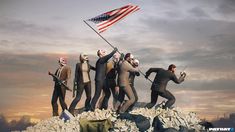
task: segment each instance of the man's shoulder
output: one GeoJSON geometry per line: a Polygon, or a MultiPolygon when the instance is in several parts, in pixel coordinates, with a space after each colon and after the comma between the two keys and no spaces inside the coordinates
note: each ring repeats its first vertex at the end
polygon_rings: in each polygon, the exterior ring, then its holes
{"type": "Polygon", "coordinates": [[[63,69],[68,70],[72,69],[70,67],[70,66],[67,65],[63,67],[63,69]]]}
{"type": "Polygon", "coordinates": [[[125,59],[125,62],[124,60],[122,64],[125,66],[131,66],[131,64],[127,61],[125,59]]]}
{"type": "Polygon", "coordinates": [[[158,72],[165,72],[168,71],[162,68],[156,68],[158,72]]]}
{"type": "Polygon", "coordinates": [[[163,74],[171,76],[175,74],[170,71],[162,68],[160,68],[159,71],[160,72],[164,73],[163,74]]]}

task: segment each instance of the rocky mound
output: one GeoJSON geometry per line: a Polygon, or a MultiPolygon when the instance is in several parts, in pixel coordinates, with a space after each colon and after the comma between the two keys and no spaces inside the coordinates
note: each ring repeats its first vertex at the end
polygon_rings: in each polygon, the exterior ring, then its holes
{"type": "MultiPolygon", "coordinates": [[[[53,117],[49,119],[40,122],[34,126],[33,127],[29,127],[24,131],[27,132],[43,132],[41,131],[49,132],[47,131],[54,132],[52,131],[58,132],[56,131],[65,132],[79,132],[80,130],[80,122],[79,124],[80,119],[95,120],[102,120],[109,119],[112,123],[114,128],[109,131],[122,132],[120,131],[124,132],[128,131],[135,132],[139,131],[139,130],[136,125],[136,123],[129,120],[121,119],[118,118],[119,115],[111,110],[101,110],[97,109],[93,112],[83,112],[82,114],[78,114],[75,118],[67,121],[62,120],[58,117],[53,117]]],[[[161,108],[153,109],[141,108],[137,108],[130,112],[130,114],[133,114],[138,115],[138,114],[142,115],[147,118],[150,122],[150,124],[154,124],[156,118],[154,117],[157,117],[158,121],[158,128],[160,124],[160,126],[162,130],[166,129],[167,128],[174,128],[174,129],[179,131],[182,126],[188,130],[199,131],[200,131],[204,129],[201,125],[199,125],[200,120],[196,115],[196,113],[190,112],[189,113],[185,112],[184,112],[178,108],[168,109],[166,110],[161,108]]],[[[156,125],[151,126],[147,131],[150,132],[154,131],[154,126],[156,127],[156,125]]]]}

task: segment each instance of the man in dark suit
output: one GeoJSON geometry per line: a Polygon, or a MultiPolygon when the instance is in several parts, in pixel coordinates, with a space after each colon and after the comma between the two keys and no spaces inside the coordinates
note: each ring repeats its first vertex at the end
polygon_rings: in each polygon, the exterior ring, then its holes
{"type": "Polygon", "coordinates": [[[105,50],[98,50],[97,52],[97,56],[98,54],[99,58],[96,63],[96,67],[95,82],[95,93],[93,99],[92,97],[91,106],[91,110],[94,111],[96,107],[96,104],[100,96],[101,92],[104,88],[106,72],[107,63],[108,61],[118,50],[119,49],[115,48],[114,49],[111,53],[110,52],[107,56],[105,50]]]}
{"type": "Polygon", "coordinates": [[[186,74],[185,72],[181,73],[181,75],[179,79],[178,79],[174,73],[175,73],[176,67],[174,64],[170,64],[172,65],[169,65],[168,70],[165,70],[161,68],[151,68],[146,72],[146,76],[144,77],[148,78],[148,77],[152,72],[156,72],[157,73],[151,87],[152,92],[151,93],[151,102],[146,105],[147,108],[152,108],[156,103],[159,95],[164,98],[168,99],[168,100],[164,106],[163,105],[164,110],[166,108],[170,108],[175,102],[175,98],[172,93],[167,90],[166,89],[167,83],[171,80],[176,83],[179,84],[184,81],[185,76],[186,78],[186,74]]]}
{"type": "Polygon", "coordinates": [[[91,97],[91,83],[90,74],[90,70],[94,70],[95,72],[95,67],[91,66],[89,63],[88,55],[82,53],[81,55],[80,53],[80,63],[77,63],[76,66],[75,73],[74,86],[77,87],[76,94],[76,96],[72,102],[69,108],[70,114],[71,112],[74,116],[74,110],[77,104],[80,100],[83,92],[85,88],[86,95],[87,99],[86,97],[85,106],[85,110],[88,110],[90,105],[91,97]]]}

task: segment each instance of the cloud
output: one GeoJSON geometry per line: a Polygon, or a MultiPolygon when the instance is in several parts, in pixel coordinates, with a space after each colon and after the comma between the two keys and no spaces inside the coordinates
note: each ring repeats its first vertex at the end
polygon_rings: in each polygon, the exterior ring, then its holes
{"type": "Polygon", "coordinates": [[[194,17],[203,18],[207,18],[210,16],[204,11],[202,11],[204,10],[198,7],[195,7],[190,10],[189,11],[194,17]]]}
{"type": "Polygon", "coordinates": [[[221,3],[218,5],[217,11],[222,14],[226,16],[231,16],[235,14],[235,2],[232,0],[224,0],[219,2],[221,3]]]}
{"type": "Polygon", "coordinates": [[[22,116],[18,121],[14,120],[13,120],[9,122],[7,120],[3,114],[0,114],[0,131],[4,132],[17,131],[21,131],[26,129],[27,127],[35,125],[35,123],[33,123],[30,121],[30,117],[28,116],[22,116]]]}
{"type": "Polygon", "coordinates": [[[40,25],[33,23],[25,21],[20,20],[18,19],[14,19],[6,17],[2,17],[5,19],[1,19],[0,24],[1,31],[0,32],[3,35],[11,35],[16,36],[31,37],[36,38],[34,37],[54,38],[59,36],[63,36],[66,32],[62,28],[53,26],[46,26],[40,25]]]}

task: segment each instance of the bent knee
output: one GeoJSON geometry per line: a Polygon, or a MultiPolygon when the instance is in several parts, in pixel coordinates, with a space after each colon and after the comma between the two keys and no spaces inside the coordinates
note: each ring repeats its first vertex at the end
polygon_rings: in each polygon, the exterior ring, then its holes
{"type": "Polygon", "coordinates": [[[135,102],[139,101],[138,100],[138,97],[135,97],[135,102]]]}
{"type": "Polygon", "coordinates": [[[134,96],[133,98],[129,98],[131,99],[129,100],[132,105],[136,100],[136,98],[134,96]]]}
{"type": "Polygon", "coordinates": [[[175,97],[169,100],[173,103],[175,103],[176,100],[175,97]]]}

